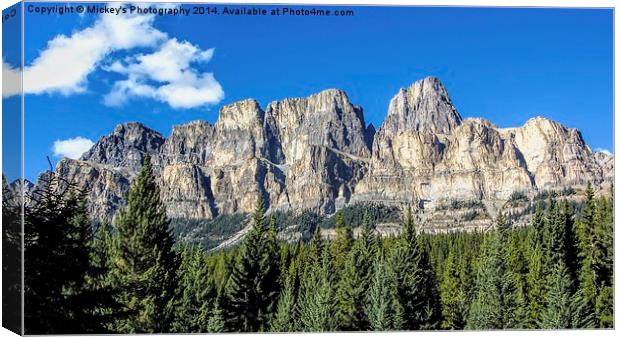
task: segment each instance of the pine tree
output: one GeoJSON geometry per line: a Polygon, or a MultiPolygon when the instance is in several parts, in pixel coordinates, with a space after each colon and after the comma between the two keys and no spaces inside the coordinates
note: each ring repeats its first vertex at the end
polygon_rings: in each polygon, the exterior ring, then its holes
{"type": "Polygon", "coordinates": [[[578,329],[576,328],[590,329],[594,328],[594,315],[590,307],[590,303],[588,302],[581,289],[577,289],[577,291],[572,295],[571,300],[571,310],[572,314],[571,321],[571,328],[578,329]]]}
{"type": "Polygon", "coordinates": [[[573,288],[569,272],[563,262],[559,262],[553,269],[548,278],[547,291],[547,299],[545,308],[540,316],[539,328],[547,329],[592,328],[594,323],[593,319],[593,315],[588,308],[588,303],[580,290],[573,293],[573,288]]]}
{"type": "Polygon", "coordinates": [[[359,238],[353,242],[345,261],[341,266],[341,276],[336,286],[337,292],[338,309],[337,314],[339,325],[338,329],[348,331],[363,331],[369,329],[369,324],[364,312],[359,309],[364,305],[365,299],[365,295],[368,291],[370,286],[373,260],[378,248],[373,226],[372,225],[367,211],[363,217],[362,232],[359,238]]]}
{"type": "Polygon", "coordinates": [[[447,257],[440,287],[442,310],[442,316],[443,318],[441,327],[444,329],[463,329],[465,325],[465,319],[466,295],[464,292],[464,288],[460,281],[457,268],[457,263],[454,250],[450,250],[447,257]]]}
{"type": "Polygon", "coordinates": [[[547,303],[546,308],[541,312],[539,327],[543,329],[564,329],[571,328],[573,312],[571,306],[572,301],[571,290],[571,283],[568,271],[561,260],[556,265],[553,271],[550,275],[547,296],[547,303]]]}
{"type": "Polygon", "coordinates": [[[572,294],[572,287],[569,273],[563,262],[559,262],[553,270],[548,279],[547,304],[540,317],[539,327],[543,329],[563,329],[587,327],[588,321],[583,318],[583,305],[580,299],[580,294],[572,294]]]}
{"type": "Polygon", "coordinates": [[[521,238],[517,230],[512,230],[508,236],[508,240],[506,250],[506,260],[509,272],[512,282],[514,285],[514,305],[515,305],[511,327],[520,329],[528,327],[526,318],[528,305],[527,288],[527,280],[528,268],[526,259],[524,254],[524,250],[521,244],[521,238]]]}
{"type": "Polygon", "coordinates": [[[321,232],[321,228],[318,224],[314,229],[314,233],[309,243],[308,251],[309,259],[307,262],[307,265],[319,264],[322,256],[325,249],[325,243],[323,240],[321,232]]]}
{"type": "Polygon", "coordinates": [[[514,311],[516,306],[514,292],[514,283],[513,278],[507,266],[505,253],[506,221],[500,216],[497,222],[497,231],[487,234],[484,241],[477,272],[475,297],[469,312],[466,328],[471,329],[501,329],[510,328],[515,325],[514,311]]]}
{"type": "MultiPolygon", "coordinates": [[[[473,291],[475,284],[475,271],[476,271],[474,254],[477,254],[478,245],[471,242],[465,242],[460,250],[460,252],[457,261],[457,274],[459,279],[460,289],[463,293],[463,299],[464,303],[462,309],[463,311],[462,315],[464,322],[462,323],[464,328],[468,315],[470,304],[473,300],[473,291]]],[[[467,239],[472,236],[466,235],[467,239]]]]}
{"type": "Polygon", "coordinates": [[[279,299],[275,316],[272,322],[270,331],[275,332],[293,332],[296,328],[295,323],[296,319],[294,293],[294,277],[290,275],[285,283],[283,291],[279,299]]]}
{"type": "MultiPolygon", "coordinates": [[[[113,240],[112,234],[109,226],[105,224],[99,224],[95,232],[92,243],[92,248],[90,260],[93,267],[97,269],[99,275],[104,277],[108,274],[110,266],[110,249],[112,248],[113,240]]],[[[104,280],[90,280],[93,282],[104,282],[104,280]]]]}
{"type": "Polygon", "coordinates": [[[263,281],[261,267],[263,260],[263,251],[262,247],[265,230],[264,205],[263,199],[259,196],[252,218],[253,224],[251,229],[246,236],[239,250],[227,287],[227,296],[225,308],[227,330],[231,331],[252,332],[264,331],[265,326],[261,316],[265,311],[263,299],[264,294],[262,287],[263,281]]]}
{"type": "Polygon", "coordinates": [[[22,243],[22,234],[23,230],[22,225],[22,191],[16,191],[8,185],[6,178],[3,173],[2,180],[2,249],[2,326],[7,329],[17,334],[24,334],[21,323],[22,319],[23,306],[22,301],[22,262],[21,255],[23,250],[22,243]]]}
{"type": "Polygon", "coordinates": [[[343,214],[340,210],[336,215],[335,228],[336,236],[331,244],[332,254],[334,258],[334,263],[336,271],[341,271],[345,268],[347,261],[347,256],[351,249],[353,242],[353,236],[351,226],[345,223],[343,214]]]}
{"type": "MultiPolygon", "coordinates": [[[[374,232],[375,228],[370,218],[368,211],[366,211],[362,219],[362,231],[359,238],[359,242],[360,240],[362,245],[364,254],[369,256],[373,256],[378,248],[378,240],[374,232]]],[[[368,265],[372,265],[372,260],[370,260],[368,265]]]]}
{"type": "Polygon", "coordinates": [[[396,295],[396,290],[395,277],[393,273],[390,269],[383,253],[378,252],[373,265],[371,276],[372,278],[364,309],[365,314],[369,322],[369,328],[374,331],[400,330],[402,326],[402,309],[396,295]]]}
{"type": "Polygon", "coordinates": [[[174,321],[171,328],[171,332],[188,333],[194,333],[205,332],[208,324],[209,314],[212,310],[214,306],[217,293],[213,279],[209,276],[208,266],[205,262],[203,251],[193,246],[187,246],[182,250],[181,257],[181,263],[178,272],[179,286],[177,292],[177,296],[178,300],[175,309],[174,321]]]}
{"type": "Polygon", "coordinates": [[[281,288],[280,276],[281,272],[280,267],[280,247],[277,241],[277,230],[276,219],[273,214],[270,219],[269,227],[263,238],[261,245],[260,280],[259,286],[261,295],[259,307],[260,308],[259,319],[261,325],[260,330],[266,331],[270,322],[275,314],[281,288]]]}
{"type": "Polygon", "coordinates": [[[549,203],[549,207],[547,211],[546,231],[547,263],[548,271],[559,263],[565,263],[566,259],[566,244],[565,222],[563,215],[554,199],[551,199],[549,203]]]}
{"type": "Polygon", "coordinates": [[[596,303],[596,299],[598,291],[596,269],[595,228],[596,202],[594,198],[594,192],[590,183],[588,183],[586,191],[586,202],[580,218],[577,224],[578,241],[580,266],[578,278],[579,282],[579,289],[582,293],[586,306],[585,310],[589,313],[594,313],[596,303]]]}
{"type": "Polygon", "coordinates": [[[174,241],[171,234],[165,208],[160,199],[160,191],[153,175],[150,157],[146,154],[143,165],[131,187],[127,197],[127,206],[117,214],[115,224],[116,232],[111,253],[111,277],[115,286],[120,289],[116,299],[128,309],[128,316],[117,320],[114,324],[114,330],[121,333],[139,333],[169,332],[172,323],[174,307],[174,294],[177,284],[178,257],[173,249],[174,241]]]}
{"type": "Polygon", "coordinates": [[[348,259],[344,266],[341,276],[336,286],[337,308],[338,329],[346,331],[362,331],[367,329],[366,319],[362,310],[358,310],[364,305],[365,294],[367,290],[364,277],[360,273],[359,267],[362,265],[362,255],[361,246],[358,244],[359,240],[348,255],[348,259]]]}
{"type": "Polygon", "coordinates": [[[532,220],[532,229],[530,232],[529,240],[531,248],[539,245],[541,249],[544,249],[543,244],[544,246],[544,231],[545,233],[544,224],[544,211],[542,207],[541,203],[537,203],[536,205],[534,214],[532,220]]]}
{"type": "Polygon", "coordinates": [[[579,265],[578,250],[578,242],[577,235],[575,231],[575,223],[573,219],[574,214],[570,207],[568,201],[564,200],[562,203],[561,208],[563,223],[565,254],[565,264],[569,274],[574,291],[577,285],[579,265]]]}
{"type": "Polygon", "coordinates": [[[544,266],[543,256],[543,252],[541,248],[542,243],[539,243],[531,249],[530,256],[528,263],[528,272],[526,276],[528,293],[528,303],[525,320],[526,324],[525,328],[534,329],[539,328],[540,317],[544,306],[544,293],[545,287],[544,282],[545,278],[543,270],[544,266]]]}
{"type": "Polygon", "coordinates": [[[222,310],[217,302],[212,310],[209,318],[207,324],[207,329],[206,329],[208,333],[220,333],[224,331],[225,327],[225,323],[222,310]]]}
{"type": "Polygon", "coordinates": [[[380,240],[375,233],[375,228],[367,211],[366,211],[363,218],[362,225],[362,231],[358,239],[355,243],[360,254],[357,264],[357,268],[361,279],[362,286],[364,293],[369,287],[372,270],[372,266],[374,262],[374,258],[378,253],[381,248],[380,245],[380,240]]]}
{"type": "Polygon", "coordinates": [[[599,290],[596,299],[595,306],[595,310],[596,320],[598,327],[603,328],[613,328],[614,318],[613,314],[614,304],[614,290],[613,286],[602,286],[599,290]]]}
{"type": "Polygon", "coordinates": [[[613,224],[613,204],[604,197],[598,199],[594,222],[593,238],[592,265],[596,278],[597,293],[594,302],[594,308],[597,325],[603,328],[608,328],[613,327],[613,224]]]}
{"type": "MultiPolygon", "coordinates": [[[[336,306],[333,275],[334,269],[331,260],[331,255],[328,250],[319,248],[322,246],[320,234],[314,237],[311,243],[311,253],[315,254],[320,251],[320,257],[310,257],[310,264],[305,270],[301,281],[298,308],[299,313],[298,317],[299,327],[300,331],[313,332],[334,331],[337,327],[337,320],[335,316],[336,306]]],[[[319,233],[318,227],[315,233],[319,233]]]]}
{"type": "MultiPolygon", "coordinates": [[[[381,249],[380,244],[380,240],[375,233],[375,229],[367,210],[362,219],[362,231],[359,237],[354,243],[353,249],[356,253],[352,256],[352,260],[348,263],[355,263],[355,270],[357,274],[358,281],[357,285],[358,291],[361,297],[357,301],[360,306],[359,301],[364,302],[371,285],[372,281],[373,266],[375,258],[379,253],[381,249]]],[[[361,311],[358,315],[359,319],[358,321],[359,329],[364,330],[369,329],[369,321],[361,311]]],[[[360,311],[359,306],[356,310],[360,311]]]]}
{"type": "Polygon", "coordinates": [[[405,214],[404,233],[400,239],[393,258],[393,264],[397,279],[397,294],[403,310],[403,329],[408,330],[433,329],[438,327],[441,319],[439,295],[433,269],[430,264],[428,254],[421,244],[414,225],[410,207],[405,214]]]}
{"type": "Polygon", "coordinates": [[[25,257],[24,266],[25,298],[24,315],[26,334],[101,333],[108,331],[103,327],[107,318],[99,309],[112,303],[108,289],[92,287],[91,281],[99,272],[90,260],[93,249],[92,232],[86,211],[86,206],[83,195],[70,184],[60,193],[60,185],[67,183],[60,180],[54,173],[43,180],[43,187],[35,192],[37,203],[24,205],[24,250],[25,257]]]}
{"type": "Polygon", "coordinates": [[[91,249],[90,258],[91,267],[89,272],[86,276],[86,290],[84,297],[91,299],[98,298],[98,303],[93,306],[98,326],[92,330],[92,332],[105,333],[114,332],[108,327],[113,326],[113,322],[118,318],[122,317],[123,308],[121,304],[115,300],[118,293],[118,289],[114,287],[110,279],[110,273],[111,263],[110,258],[113,241],[112,235],[110,231],[110,226],[101,223],[97,228],[94,236],[90,244],[91,249]]]}

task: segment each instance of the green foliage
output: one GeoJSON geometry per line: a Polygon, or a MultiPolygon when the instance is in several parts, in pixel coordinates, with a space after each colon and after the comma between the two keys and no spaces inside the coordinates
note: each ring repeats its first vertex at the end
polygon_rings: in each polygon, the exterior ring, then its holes
{"type": "Polygon", "coordinates": [[[261,310],[259,313],[259,319],[262,323],[262,329],[267,330],[269,323],[273,318],[279,298],[280,293],[282,288],[280,278],[281,274],[279,256],[280,258],[280,248],[277,239],[277,225],[274,216],[271,216],[268,229],[262,239],[261,246],[262,249],[260,265],[261,281],[260,285],[262,294],[260,300],[259,306],[261,310]]]}
{"type": "Polygon", "coordinates": [[[207,250],[214,248],[234,234],[241,230],[247,224],[248,216],[246,213],[236,213],[232,214],[223,214],[218,216],[213,219],[189,219],[175,218],[170,220],[170,226],[173,235],[179,243],[183,243],[189,245],[197,245],[207,250]]]}
{"type": "Polygon", "coordinates": [[[400,209],[397,207],[368,202],[361,202],[346,206],[339,211],[336,216],[326,218],[319,224],[323,228],[333,228],[337,227],[338,215],[339,213],[343,221],[353,228],[361,226],[364,224],[365,219],[373,223],[388,222],[399,222],[401,219],[400,209]]]}
{"type": "MultiPolygon", "coordinates": [[[[263,200],[259,199],[252,217],[252,226],[239,246],[207,252],[204,242],[194,235],[204,229],[175,228],[187,240],[174,244],[147,157],[144,166],[130,190],[126,207],[116,216],[115,231],[102,224],[92,234],[84,205],[78,197],[56,195],[49,189],[47,202],[27,211],[26,269],[47,276],[42,280],[26,274],[27,320],[36,322],[28,327],[30,332],[179,332],[183,333],[237,331],[312,332],[342,330],[365,331],[444,329],[600,328],[613,326],[613,199],[595,196],[590,187],[583,207],[564,200],[546,199],[527,206],[535,209],[530,226],[514,229],[502,215],[497,218],[497,226],[484,231],[432,234],[418,232],[409,208],[404,212],[401,235],[381,237],[375,233],[374,224],[387,217],[402,218],[387,209],[370,204],[359,204],[339,211],[336,216],[325,218],[308,211],[296,216],[277,212],[266,218],[263,200]],[[298,242],[277,241],[278,231],[305,227],[308,233],[298,242]],[[320,228],[335,227],[336,236],[330,242],[323,239],[320,228]],[[354,237],[353,228],[359,226],[359,235],[354,237]]],[[[225,235],[225,217],[219,217],[221,226],[210,234],[225,235]]],[[[242,215],[239,221],[243,223],[249,217],[242,215]]]]}
{"type": "Polygon", "coordinates": [[[577,224],[577,230],[579,242],[579,254],[581,265],[579,272],[579,288],[583,293],[589,312],[594,313],[595,326],[608,327],[613,326],[613,306],[609,305],[613,300],[612,290],[613,286],[613,203],[605,198],[595,199],[592,187],[588,184],[586,205],[577,224]]]}
{"type": "Polygon", "coordinates": [[[510,195],[509,200],[510,202],[515,203],[522,201],[526,201],[525,202],[529,201],[529,199],[525,193],[521,191],[515,191],[510,195]]]}
{"type": "Polygon", "coordinates": [[[293,281],[286,282],[286,283],[277,305],[277,308],[275,316],[272,322],[270,331],[275,332],[288,332],[295,331],[296,312],[295,311],[295,303],[293,295],[293,281]]]}
{"type": "Polygon", "coordinates": [[[483,208],[484,204],[479,200],[450,200],[440,204],[436,206],[435,210],[457,210],[467,208],[483,208]]]}
{"type": "Polygon", "coordinates": [[[174,319],[171,330],[172,332],[185,333],[197,333],[207,331],[208,322],[211,311],[214,309],[217,292],[214,280],[209,274],[204,253],[202,250],[193,246],[187,246],[183,248],[181,255],[181,263],[177,273],[179,282],[177,290],[177,300],[174,319]]]}
{"type": "Polygon", "coordinates": [[[362,310],[365,300],[365,295],[368,290],[368,263],[365,259],[363,248],[360,244],[355,244],[347,255],[341,266],[340,277],[336,287],[337,310],[338,330],[351,331],[363,331],[367,329],[367,321],[362,310]]]}
{"type": "Polygon", "coordinates": [[[392,257],[393,266],[396,276],[396,292],[403,310],[403,329],[408,330],[434,329],[438,328],[441,321],[439,295],[433,269],[430,265],[428,254],[425,247],[420,242],[420,238],[417,234],[413,221],[410,208],[406,212],[403,226],[404,232],[396,247],[392,257]]]}
{"type": "Polygon", "coordinates": [[[462,284],[462,280],[460,276],[455,253],[451,249],[446,260],[440,289],[442,309],[442,316],[443,318],[441,328],[451,330],[464,328],[468,302],[467,303],[466,284],[462,284]]]}
{"type": "Polygon", "coordinates": [[[539,327],[543,329],[565,329],[572,328],[573,318],[573,314],[576,308],[572,307],[576,303],[571,292],[571,282],[568,270],[560,260],[556,265],[548,279],[547,305],[545,309],[542,313],[540,319],[539,327]]]}
{"type": "Polygon", "coordinates": [[[59,185],[66,184],[52,173],[37,193],[38,202],[24,205],[24,241],[25,255],[24,268],[25,298],[24,315],[26,334],[104,333],[108,331],[104,326],[109,319],[106,311],[118,308],[111,296],[110,289],[98,283],[106,269],[95,258],[94,241],[82,194],[69,184],[63,192],[59,192],[59,185]]]}
{"type": "Polygon", "coordinates": [[[173,249],[174,242],[168,226],[165,207],[160,200],[160,193],[153,174],[149,156],[147,154],[143,165],[131,187],[127,197],[127,207],[118,213],[115,223],[116,231],[113,240],[110,254],[111,274],[112,284],[120,290],[116,297],[118,301],[124,305],[127,311],[125,317],[116,320],[112,326],[113,331],[128,333],[149,333],[170,331],[174,316],[174,297],[177,287],[178,255],[173,249]]]}
{"type": "Polygon", "coordinates": [[[299,314],[298,319],[298,327],[299,331],[312,332],[334,331],[337,327],[335,291],[333,278],[334,272],[331,256],[328,250],[323,248],[323,245],[319,235],[320,232],[317,227],[316,234],[311,242],[310,263],[305,270],[302,277],[298,305],[299,314]]]}
{"type": "Polygon", "coordinates": [[[220,333],[225,331],[225,323],[222,310],[217,303],[211,312],[211,314],[208,320],[207,327],[207,333],[220,333]]]}
{"type": "Polygon", "coordinates": [[[353,233],[351,227],[345,223],[344,218],[342,212],[338,212],[335,217],[336,217],[336,225],[335,230],[336,234],[334,239],[330,246],[332,251],[332,255],[334,259],[334,263],[336,270],[343,270],[346,266],[347,262],[347,257],[351,249],[353,242],[353,233]]]}
{"type": "Polygon", "coordinates": [[[369,328],[374,331],[401,330],[403,322],[403,311],[398,300],[396,290],[396,278],[394,273],[391,269],[383,252],[379,252],[376,256],[372,266],[371,281],[364,308],[364,312],[367,318],[369,324],[369,328]]]}
{"type": "Polygon", "coordinates": [[[10,187],[3,174],[2,179],[3,188],[2,193],[2,307],[2,326],[7,329],[17,334],[22,335],[22,292],[22,249],[22,200],[21,191],[16,191],[10,187]]]}
{"type": "Polygon", "coordinates": [[[477,271],[475,296],[470,310],[466,328],[471,329],[498,329],[513,328],[516,324],[514,315],[518,305],[515,296],[515,286],[513,277],[506,260],[506,224],[500,216],[497,223],[498,230],[486,235],[483,244],[477,271]]]}
{"type": "MultiPolygon", "coordinates": [[[[362,202],[344,206],[338,213],[342,218],[352,229],[363,225],[365,216],[371,223],[390,222],[400,222],[400,212],[397,207],[384,205],[375,203],[362,202]]],[[[317,226],[327,229],[336,227],[336,223],[337,215],[331,217],[320,215],[313,211],[309,210],[305,210],[298,214],[294,214],[291,212],[276,212],[276,218],[279,228],[295,227],[298,231],[313,233],[317,226]]]]}
{"type": "Polygon", "coordinates": [[[267,331],[269,320],[273,314],[277,300],[278,289],[277,280],[279,272],[272,263],[276,263],[275,223],[272,223],[270,231],[266,230],[266,220],[264,214],[265,208],[263,199],[259,197],[252,218],[252,226],[241,246],[229,279],[226,291],[227,298],[225,307],[227,330],[248,332],[257,331],[267,331]]]}
{"type": "Polygon", "coordinates": [[[228,280],[226,291],[227,298],[225,302],[226,322],[227,330],[236,331],[258,331],[260,326],[258,319],[258,306],[259,296],[257,283],[259,282],[260,254],[260,240],[261,230],[253,227],[248,234],[236,258],[234,266],[228,280]]]}

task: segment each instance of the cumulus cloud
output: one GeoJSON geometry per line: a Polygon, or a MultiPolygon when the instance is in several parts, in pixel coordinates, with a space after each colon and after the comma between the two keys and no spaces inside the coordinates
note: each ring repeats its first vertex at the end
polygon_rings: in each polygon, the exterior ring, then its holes
{"type": "Polygon", "coordinates": [[[191,65],[209,62],[213,56],[214,49],[202,50],[186,41],[180,42],[174,38],[166,41],[154,53],[137,55],[122,62],[116,61],[104,69],[127,76],[126,80],[117,81],[110,92],[104,97],[104,104],[111,106],[118,106],[124,104],[130,97],[148,97],[168,104],[174,108],[189,108],[207,104],[213,104],[218,102],[225,96],[222,87],[215,79],[212,73],[199,73],[191,65]],[[149,84],[155,82],[155,85],[149,84]]]}
{"type": "Polygon", "coordinates": [[[8,97],[19,94],[21,90],[21,74],[19,68],[14,68],[3,60],[2,63],[2,93],[3,97],[8,97]]]}
{"type": "Polygon", "coordinates": [[[60,157],[66,157],[72,159],[76,159],[80,158],[82,154],[90,149],[94,144],[91,140],[83,137],[77,137],[64,140],[56,140],[53,145],[52,149],[55,156],[60,157]]]}
{"type": "Polygon", "coordinates": [[[33,94],[50,93],[58,93],[66,95],[84,92],[87,87],[87,76],[92,73],[104,58],[114,51],[143,47],[155,46],[158,42],[167,38],[166,34],[152,27],[154,16],[114,16],[104,15],[97,20],[93,26],[74,33],[70,36],[59,35],[48,42],[47,46],[33,62],[24,69],[24,92],[33,94]]]}
{"type": "MultiPolygon", "coordinates": [[[[214,49],[203,50],[187,41],[180,41],[157,29],[153,25],[156,15],[103,15],[91,26],[73,33],[69,36],[59,35],[50,40],[46,47],[32,63],[24,69],[24,94],[54,94],[71,95],[85,92],[88,87],[88,76],[98,68],[125,75],[126,78],[113,83],[111,90],[104,98],[104,103],[111,106],[121,106],[131,97],[140,97],[154,99],[168,104],[174,108],[188,108],[217,103],[223,98],[224,92],[212,73],[199,71],[191,67],[200,63],[207,63],[213,56],[214,49]],[[146,48],[154,51],[149,54],[131,54],[122,61],[110,61],[115,51],[130,51],[136,48],[146,48]]],[[[3,61],[3,82],[15,79],[19,72],[3,61]]],[[[5,92],[4,97],[20,93],[18,89],[5,92]]]]}
{"type": "Polygon", "coordinates": [[[607,155],[612,156],[613,156],[613,153],[610,151],[606,149],[602,148],[597,148],[593,151],[598,152],[600,152],[607,155]]]}

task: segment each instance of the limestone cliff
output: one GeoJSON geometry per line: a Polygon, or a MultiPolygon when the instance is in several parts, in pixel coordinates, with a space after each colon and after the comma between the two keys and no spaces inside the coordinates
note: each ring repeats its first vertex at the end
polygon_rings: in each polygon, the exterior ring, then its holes
{"type": "Polygon", "coordinates": [[[255,100],[248,99],[222,107],[216,124],[198,121],[176,126],[167,138],[139,123],[128,123],[117,126],[110,135],[103,137],[78,160],[63,159],[55,170],[66,179],[76,182],[88,192],[90,209],[96,218],[111,219],[123,202],[123,198],[146,153],[151,155],[169,215],[176,218],[212,218],[222,214],[252,211],[256,197],[263,195],[270,209],[301,211],[309,208],[328,215],[348,204],[367,201],[398,205],[408,203],[425,212],[425,220],[434,218],[428,212],[451,200],[475,201],[492,218],[498,207],[516,192],[532,194],[551,189],[582,185],[588,181],[600,184],[613,180],[613,156],[592,151],[585,143],[579,131],[544,118],[533,118],[518,128],[499,128],[485,119],[462,119],[438,78],[429,77],[399,91],[390,102],[385,120],[378,130],[365,122],[362,108],[351,103],[345,92],[331,88],[305,98],[295,98],[272,102],[263,109],[255,100]]]}

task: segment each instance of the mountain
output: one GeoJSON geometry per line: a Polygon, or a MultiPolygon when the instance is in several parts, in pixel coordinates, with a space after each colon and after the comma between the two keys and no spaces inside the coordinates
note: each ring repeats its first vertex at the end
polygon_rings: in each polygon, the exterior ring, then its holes
{"type": "Polygon", "coordinates": [[[73,181],[88,192],[90,210],[97,219],[111,220],[147,152],[151,156],[170,218],[209,219],[219,215],[252,211],[257,196],[262,195],[270,209],[297,212],[309,208],[321,214],[331,214],[340,208],[362,202],[371,202],[390,205],[412,204],[420,220],[432,227],[451,226],[446,219],[462,213],[446,211],[446,205],[468,205],[467,212],[477,212],[477,216],[462,223],[462,227],[484,227],[516,194],[533,196],[544,191],[561,190],[569,186],[582,186],[587,182],[608,186],[613,179],[613,157],[590,149],[585,143],[579,131],[541,117],[531,119],[519,128],[498,128],[489,121],[479,118],[463,119],[454,106],[445,88],[437,78],[428,77],[400,90],[390,102],[385,120],[378,130],[365,122],[362,108],[351,103],[346,93],[336,89],[329,89],[305,98],[293,98],[272,102],[263,109],[256,100],[248,99],[222,107],[217,122],[212,125],[204,121],[196,121],[174,127],[168,138],[140,123],[128,123],[117,126],[110,135],[103,137],[78,160],[62,159],[55,170],[68,181],[73,181]],[[445,214],[443,221],[437,214],[445,214]]]}

